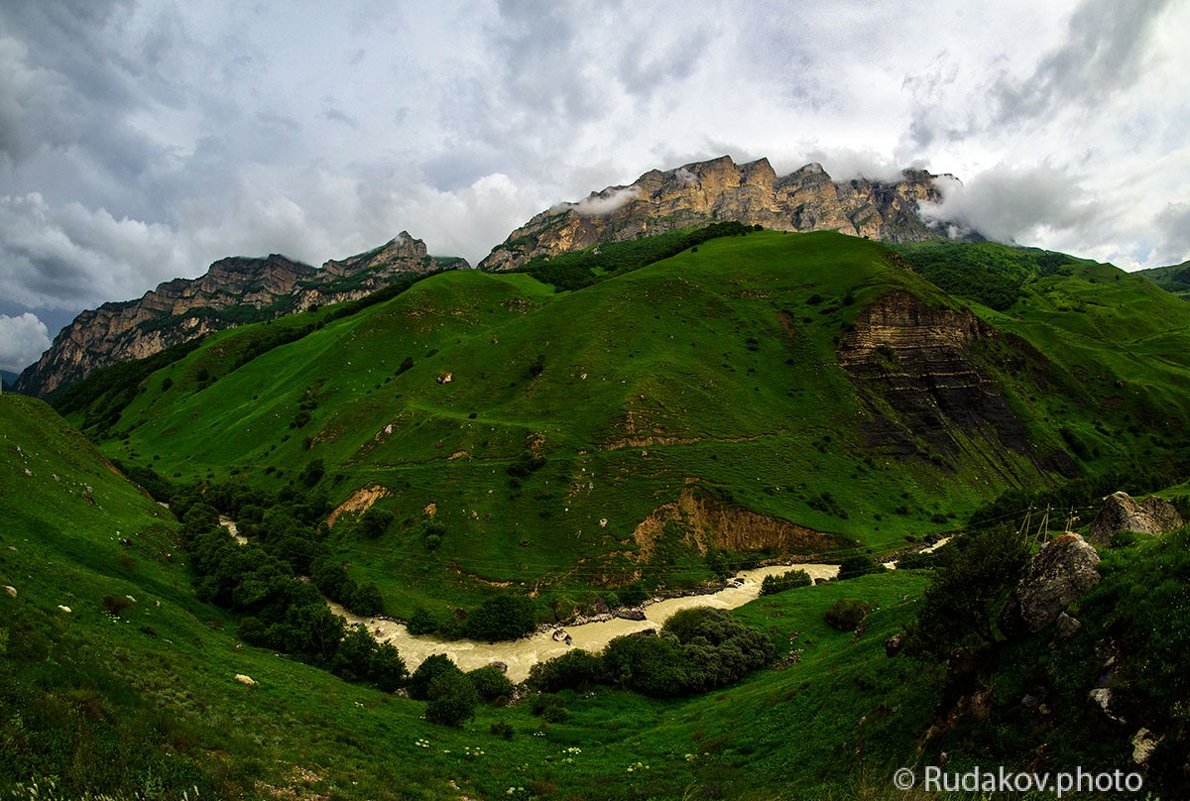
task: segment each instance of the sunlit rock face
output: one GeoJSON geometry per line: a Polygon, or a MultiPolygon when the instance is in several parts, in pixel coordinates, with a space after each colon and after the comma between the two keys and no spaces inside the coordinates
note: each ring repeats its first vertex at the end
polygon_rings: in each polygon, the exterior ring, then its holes
{"type": "Polygon", "coordinates": [[[649,170],[628,186],[611,186],[576,203],[562,203],[540,213],[516,230],[479,265],[481,269],[497,271],[513,269],[538,256],[550,256],[608,241],[618,241],[721,221],[735,221],[781,231],[827,230],[894,242],[917,241],[943,237],[947,228],[944,222],[924,220],[919,213],[920,202],[938,203],[942,196],[934,181],[939,177],[922,170],[906,170],[893,183],[860,179],[835,182],[819,164],[809,164],[786,176],[779,177],[765,158],[738,166],[729,156],[693,163],[668,171],[649,170]]]}
{"type": "Polygon", "coordinates": [[[102,304],[99,308],[82,312],[57,335],[50,349],[20,375],[15,387],[19,391],[44,396],[81,379],[100,368],[153,355],[168,348],[223,329],[340,302],[358,299],[408,276],[469,266],[461,258],[428,256],[425,243],[403,231],[386,244],[365,253],[326,262],[321,270],[276,254],[263,258],[230,257],[212,263],[205,274],[195,279],[175,279],[163,283],[137,300],[102,304]]]}

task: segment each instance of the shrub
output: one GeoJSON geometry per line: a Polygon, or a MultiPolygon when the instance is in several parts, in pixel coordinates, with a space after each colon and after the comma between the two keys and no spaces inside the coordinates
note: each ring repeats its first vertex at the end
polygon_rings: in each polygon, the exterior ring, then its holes
{"type": "Polygon", "coordinates": [[[350,681],[364,680],[369,677],[372,671],[372,666],[378,647],[374,637],[362,626],[355,626],[350,628],[344,636],[331,662],[331,671],[350,681]]]}
{"type": "Polygon", "coordinates": [[[840,631],[853,632],[858,629],[870,611],[870,603],[857,599],[840,599],[831,605],[825,612],[824,617],[827,623],[840,631]]]}
{"type": "Polygon", "coordinates": [[[500,670],[494,667],[489,666],[472,670],[466,674],[473,686],[480,701],[489,704],[506,703],[512,695],[513,689],[513,683],[500,670]]]}
{"type": "Polygon", "coordinates": [[[128,598],[124,596],[109,596],[103,597],[103,605],[106,612],[115,617],[119,617],[124,610],[133,605],[133,602],[128,598]]]}
{"type": "Polygon", "coordinates": [[[536,626],[535,610],[531,601],[527,598],[511,596],[500,596],[484,603],[467,618],[464,630],[468,638],[490,642],[516,639],[532,632],[536,626]]]}
{"type": "Polygon", "coordinates": [[[601,656],[582,649],[574,649],[556,658],[531,666],[528,682],[532,687],[547,692],[556,692],[564,689],[585,690],[594,685],[606,682],[606,673],[601,656]]]}
{"type": "Polygon", "coordinates": [[[873,560],[869,555],[859,554],[846,558],[841,562],[838,576],[838,580],[846,580],[873,573],[883,572],[884,568],[873,560]]]}
{"type": "Polygon", "coordinates": [[[638,583],[634,583],[619,589],[617,592],[620,602],[625,606],[632,607],[640,606],[644,601],[648,599],[648,595],[642,586],[638,583]]]}
{"type": "Polygon", "coordinates": [[[299,475],[298,479],[300,483],[308,487],[313,487],[322,478],[325,473],[325,464],[321,458],[316,458],[306,465],[306,466],[299,475]]]}
{"type": "Polygon", "coordinates": [[[905,555],[897,561],[897,568],[906,570],[913,569],[932,569],[937,565],[938,561],[937,553],[917,551],[905,555]]]}
{"type": "Polygon", "coordinates": [[[393,520],[392,513],[376,509],[369,509],[361,518],[358,528],[360,535],[368,539],[375,539],[381,536],[387,529],[393,520]]]}
{"type": "Polygon", "coordinates": [[[439,627],[438,621],[431,612],[422,607],[417,607],[407,622],[407,629],[409,633],[415,636],[431,634],[437,631],[439,627]]]}
{"type": "Polygon", "coordinates": [[[332,600],[342,601],[345,597],[345,590],[354,589],[354,585],[342,563],[329,556],[325,556],[313,561],[311,568],[311,579],[320,592],[332,600]]]}
{"type": "Polygon", "coordinates": [[[356,585],[349,598],[344,599],[345,605],[355,614],[364,617],[370,617],[383,613],[383,599],[377,586],[373,583],[356,585]]]}
{"type": "Polygon", "coordinates": [[[805,570],[795,570],[783,574],[766,576],[763,581],[760,592],[761,596],[769,595],[800,587],[813,585],[813,580],[805,570]]]}
{"type": "Polygon", "coordinates": [[[426,720],[435,724],[458,727],[474,717],[478,699],[476,691],[468,677],[456,669],[436,676],[429,684],[427,690],[428,705],[426,711],[426,720]]]}
{"type": "Polygon", "coordinates": [[[427,700],[430,686],[434,679],[444,674],[455,673],[462,677],[462,673],[449,657],[443,654],[434,654],[423,661],[408,680],[407,687],[409,697],[418,700],[427,700]]]}
{"type": "Polygon", "coordinates": [[[534,697],[530,710],[533,715],[541,717],[548,722],[553,723],[565,722],[571,715],[564,705],[564,699],[560,696],[552,694],[541,694],[534,697]]]}
{"type": "Polygon", "coordinates": [[[405,681],[408,675],[407,668],[396,647],[391,643],[386,642],[379,644],[372,656],[369,672],[369,678],[376,687],[384,692],[392,692],[399,688],[405,681]]]}
{"type": "Polygon", "coordinates": [[[1015,585],[1029,558],[1028,544],[1009,527],[965,535],[938,552],[938,567],[928,588],[914,628],[914,645],[942,658],[961,646],[974,643],[986,645],[997,642],[997,619],[1011,588],[1015,585]]]}

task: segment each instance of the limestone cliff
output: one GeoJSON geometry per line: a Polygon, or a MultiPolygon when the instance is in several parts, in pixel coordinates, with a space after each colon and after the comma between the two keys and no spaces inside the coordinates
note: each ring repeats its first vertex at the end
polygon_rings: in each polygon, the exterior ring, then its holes
{"type": "Polygon", "coordinates": [[[727,155],[713,160],[689,164],[674,170],[646,172],[630,185],[609,187],[576,203],[562,203],[540,213],[516,230],[479,265],[481,269],[497,271],[513,269],[538,256],[550,256],[607,241],[621,241],[677,229],[730,220],[786,231],[830,230],[869,238],[900,242],[944,237],[945,225],[932,226],[919,215],[919,202],[941,200],[933,175],[922,170],[905,170],[897,181],[885,182],[864,179],[836,182],[816,163],[779,178],[766,158],[738,166],[727,155]]]}
{"type": "Polygon", "coordinates": [[[44,396],[83,378],[95,370],[124,361],[140,359],[214,331],[306,310],[313,306],[358,299],[408,275],[469,266],[463,259],[429,257],[424,243],[405,232],[377,249],[338,261],[327,261],[321,270],[276,254],[263,258],[230,257],[214,262],[205,274],[195,279],[175,279],[163,283],[137,300],[104,304],[96,309],[82,312],[56,336],[51,346],[35,364],[25,369],[14,386],[17,391],[44,396]]]}

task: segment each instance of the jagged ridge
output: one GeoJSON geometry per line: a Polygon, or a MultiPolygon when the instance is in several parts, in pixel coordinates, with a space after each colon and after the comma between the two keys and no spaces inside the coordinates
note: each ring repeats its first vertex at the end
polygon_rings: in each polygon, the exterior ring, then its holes
{"type": "Polygon", "coordinates": [[[480,269],[499,271],[514,269],[534,258],[585,248],[604,241],[620,241],[718,221],[732,220],[782,231],[828,230],[867,238],[900,242],[945,238],[946,224],[925,220],[919,213],[919,203],[941,201],[941,194],[935,184],[936,175],[923,170],[906,169],[895,183],[858,179],[836,182],[815,162],[779,178],[766,158],[737,166],[728,155],[713,160],[688,164],[671,171],[647,171],[629,186],[611,186],[579,202],[559,204],[539,214],[511,234],[481,262],[480,269]]]}
{"type": "Polygon", "coordinates": [[[81,313],[57,335],[50,349],[33,365],[24,370],[14,386],[17,391],[44,396],[81,379],[100,368],[125,361],[145,358],[168,348],[216,331],[250,322],[257,322],[309,309],[314,306],[359,299],[406,275],[469,267],[465,259],[429,257],[424,242],[403,232],[379,248],[340,260],[328,260],[321,270],[275,253],[265,258],[230,257],[214,262],[205,274],[195,279],[178,278],[163,283],[137,300],[107,303],[81,313]]]}

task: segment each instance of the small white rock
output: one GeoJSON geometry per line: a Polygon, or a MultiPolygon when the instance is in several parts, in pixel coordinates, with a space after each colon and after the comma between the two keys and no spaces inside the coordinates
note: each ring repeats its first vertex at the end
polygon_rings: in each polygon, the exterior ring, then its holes
{"type": "Polygon", "coordinates": [[[10,585],[5,585],[4,588],[5,592],[10,596],[15,598],[18,594],[16,588],[10,585]]]}
{"type": "Polygon", "coordinates": [[[257,686],[258,683],[251,677],[245,674],[235,674],[235,680],[247,686],[257,686]]]}
{"type": "Polygon", "coordinates": [[[68,606],[62,605],[57,606],[58,611],[65,613],[71,613],[72,609],[68,606]]]}

